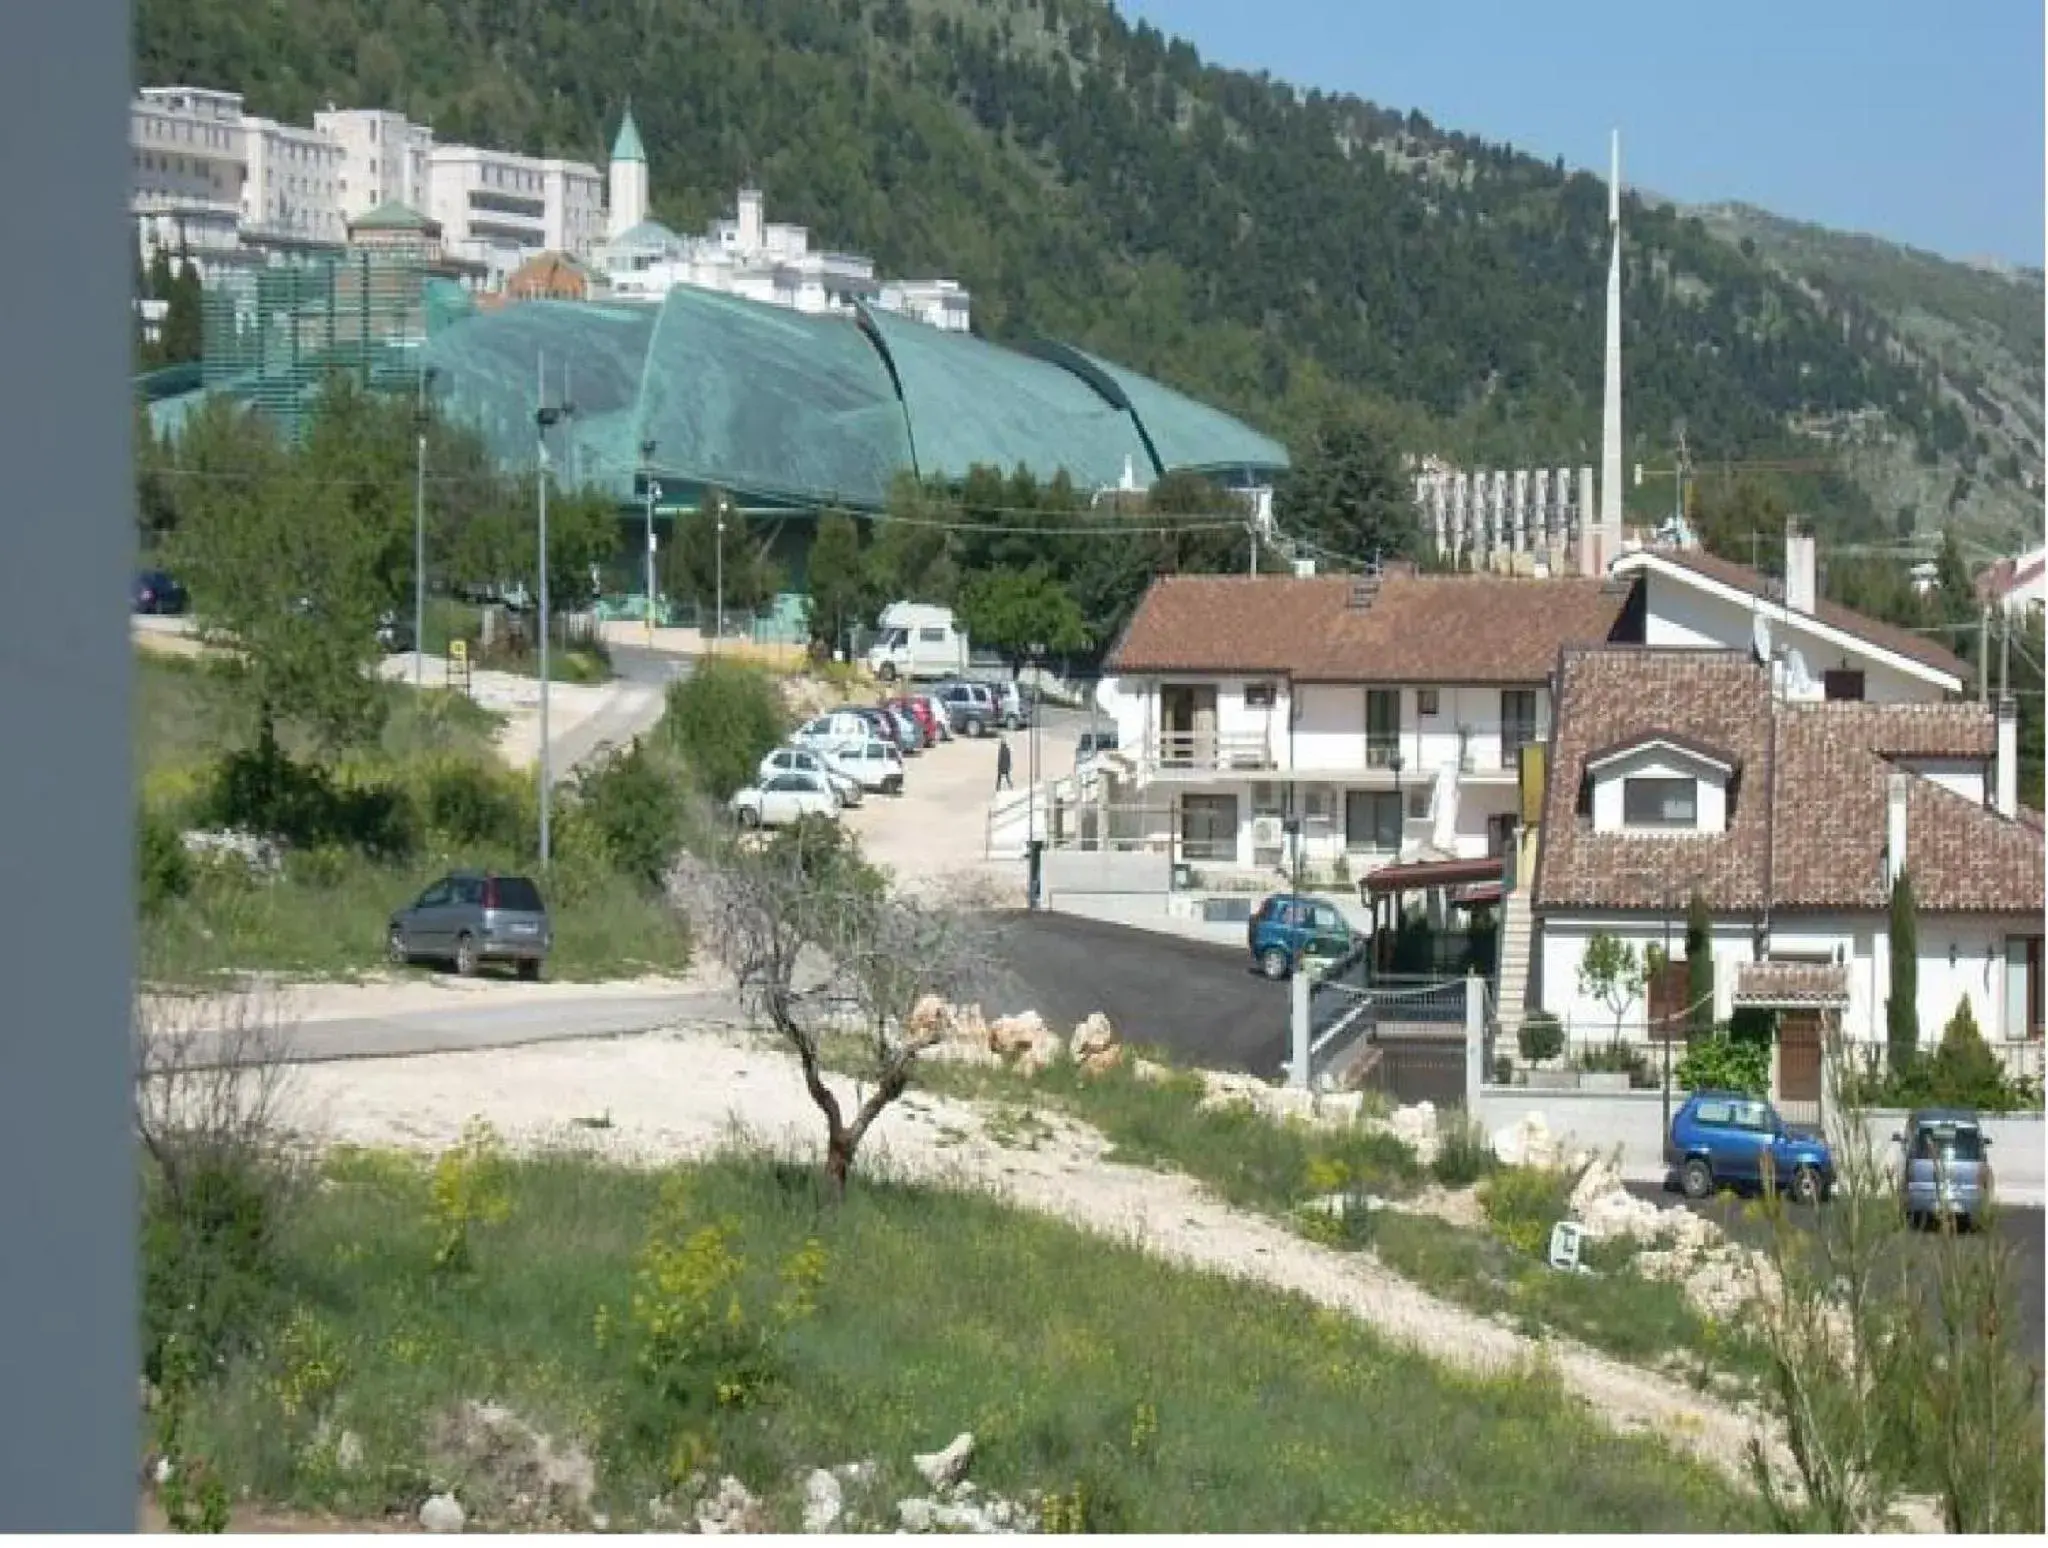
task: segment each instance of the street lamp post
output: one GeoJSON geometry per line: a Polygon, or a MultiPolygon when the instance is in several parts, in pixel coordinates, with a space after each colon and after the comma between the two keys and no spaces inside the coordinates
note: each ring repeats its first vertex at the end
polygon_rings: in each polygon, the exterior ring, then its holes
{"type": "Polygon", "coordinates": [[[723,570],[722,549],[725,507],[724,496],[720,493],[714,497],[715,532],[716,536],[715,559],[715,624],[714,649],[722,642],[724,625],[723,598],[723,570]]]}
{"type": "Polygon", "coordinates": [[[424,505],[427,434],[430,420],[427,404],[427,388],[438,372],[433,368],[424,368],[420,375],[415,411],[416,447],[415,557],[415,608],[413,644],[416,691],[423,689],[424,673],[424,616],[426,581],[424,505]]]}
{"type": "Polygon", "coordinates": [[[552,767],[549,718],[550,702],[550,606],[547,525],[547,496],[549,477],[548,429],[574,416],[574,406],[566,402],[552,408],[546,404],[543,374],[540,404],[536,411],[538,458],[538,559],[539,697],[539,785],[538,830],[540,863],[544,869],[551,862],[551,801],[552,767]]]}
{"type": "MultiPolygon", "coordinates": [[[[1039,695],[1033,692],[1029,730],[1029,772],[1027,818],[1027,847],[1029,858],[1029,902],[1032,909],[1039,907],[1042,879],[1042,856],[1046,841],[1039,836],[1039,695]]],[[[1035,666],[1042,660],[1045,650],[1044,644],[1033,642],[1027,648],[1027,656],[1035,666]]]]}
{"type": "Polygon", "coordinates": [[[654,523],[655,507],[659,494],[659,487],[654,478],[653,460],[657,447],[656,441],[650,438],[642,442],[640,447],[645,475],[646,550],[645,559],[645,616],[648,641],[652,643],[656,621],[655,576],[656,541],[654,523]]]}

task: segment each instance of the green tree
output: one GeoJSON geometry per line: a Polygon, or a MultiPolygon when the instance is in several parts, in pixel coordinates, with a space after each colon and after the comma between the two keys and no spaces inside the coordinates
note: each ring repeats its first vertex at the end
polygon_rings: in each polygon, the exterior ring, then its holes
{"type": "Polygon", "coordinates": [[[871,595],[885,602],[901,600],[944,603],[956,601],[959,576],[945,523],[957,518],[958,511],[942,491],[924,486],[913,473],[903,472],[892,481],[884,514],[866,554],[871,595]]]}
{"type": "Polygon", "coordinates": [[[1614,1040],[1620,1041],[1622,1024],[1630,1007],[1641,997],[1645,984],[1645,964],[1634,946],[1605,931],[1594,933],[1586,944],[1578,971],[1578,985],[1582,994],[1600,1001],[1614,1018],[1614,1040]]]}
{"type": "Polygon", "coordinates": [[[702,495],[697,512],[679,515],[663,568],[663,583],[672,597],[696,603],[708,625],[721,597],[728,621],[756,611],[775,597],[781,578],[768,553],[768,536],[744,513],[736,509],[723,491],[712,489],[702,495]]]}
{"type": "Polygon", "coordinates": [[[1958,623],[1974,619],[1978,616],[1979,606],[1972,575],[1953,525],[1944,530],[1936,556],[1936,574],[1934,596],[1937,611],[1945,622],[1958,623]]]}
{"type": "Polygon", "coordinates": [[[1704,895],[1696,889],[1689,900],[1685,940],[1690,1029],[1696,1032],[1709,1031],[1713,1024],[1714,964],[1712,950],[1712,921],[1704,895]]]}
{"type": "Polygon", "coordinates": [[[1374,427],[1351,417],[1325,424],[1275,493],[1275,516],[1282,533],[1304,539],[1346,563],[1362,565],[1385,559],[1413,558],[1421,551],[1420,528],[1412,487],[1403,474],[1390,442],[1374,427]]]}
{"type": "Polygon", "coordinates": [[[378,574],[380,535],[353,522],[345,489],[309,474],[262,419],[218,399],[202,408],[185,429],[180,453],[191,477],[181,499],[179,524],[166,545],[169,566],[186,579],[203,629],[225,647],[225,672],[236,702],[254,712],[260,746],[274,751],[279,724],[299,723],[330,751],[359,743],[377,731],[382,705],[371,670],[379,654],[374,637],[375,621],[384,604],[378,574]]]}
{"type": "Polygon", "coordinates": [[[788,729],[788,717],[775,682],[758,665],[715,655],[701,660],[690,677],[669,687],[662,730],[683,757],[699,787],[716,800],[725,801],[753,780],[762,758],[780,742],[788,729]]]}
{"type": "Polygon", "coordinates": [[[174,274],[169,278],[166,290],[160,293],[169,304],[162,326],[162,359],[165,364],[180,364],[200,361],[203,351],[203,289],[196,265],[182,256],[174,274]]]}
{"type": "Polygon", "coordinates": [[[854,519],[840,510],[821,512],[808,559],[808,623],[813,644],[825,655],[846,647],[850,632],[874,605],[872,582],[854,519]]]}
{"type": "Polygon", "coordinates": [[[1886,1010],[1887,1044],[1890,1071],[1897,1077],[1910,1073],[1919,1053],[1920,1034],[1917,1003],[1918,965],[1916,905],[1909,872],[1902,868],[1891,886],[1888,939],[1890,960],[1889,993],[1886,1010]]]}
{"type": "Polygon", "coordinates": [[[1032,646],[1041,646],[1049,657],[1062,657],[1085,648],[1089,642],[1087,628],[1074,599],[1045,565],[1021,571],[995,571],[970,575],[961,589],[960,616],[971,639],[1002,654],[1015,673],[1022,667],[1032,646]]]}

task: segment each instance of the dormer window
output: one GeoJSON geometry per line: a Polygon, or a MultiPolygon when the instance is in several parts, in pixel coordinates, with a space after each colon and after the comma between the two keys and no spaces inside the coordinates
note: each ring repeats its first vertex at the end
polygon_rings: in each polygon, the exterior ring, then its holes
{"type": "Polygon", "coordinates": [[[1623,780],[1623,821],[1628,828],[1677,829],[1692,830],[1698,825],[1698,781],[1688,778],[1666,777],[1631,777],[1623,780]]]}

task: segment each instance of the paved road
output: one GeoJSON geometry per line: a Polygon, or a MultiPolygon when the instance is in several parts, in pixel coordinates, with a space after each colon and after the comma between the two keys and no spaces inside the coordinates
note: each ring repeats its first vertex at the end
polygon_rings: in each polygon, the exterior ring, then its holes
{"type": "Polygon", "coordinates": [[[1000,953],[1008,981],[987,999],[991,1014],[1034,1008],[1062,1032],[1096,1010],[1106,1014],[1127,1042],[1160,1046],[1182,1062],[1274,1076],[1286,1055],[1287,989],[1254,976],[1242,950],[1062,914],[1011,912],[1001,917],[1000,953]]]}
{"type": "MultiPolygon", "coordinates": [[[[2037,1207],[2008,1206],[2000,1211],[1994,1230],[2010,1252],[2017,1309],[2016,1331],[2025,1346],[2031,1349],[2037,1362],[2041,1361],[2044,1336],[2044,1288],[2048,1288],[2048,1265],[2044,1265],[2044,1211],[2037,1207]]],[[[1768,1226],[1745,1215],[1741,1201],[1725,1197],[1690,1203],[1675,1191],[1647,1183],[1629,1183],[1630,1192],[1664,1206],[1678,1201],[1717,1223],[1733,1237],[1760,1246],[1768,1233],[1768,1226]]],[[[1937,1243],[1932,1237],[1914,1238],[1905,1260],[1919,1275],[1931,1276],[1931,1257],[1937,1243]]],[[[1790,1209],[1787,1217],[1808,1230],[1826,1221],[1827,1205],[1819,1211],[1790,1209]]]]}
{"type": "Polygon", "coordinates": [[[576,768],[605,746],[623,747],[658,724],[664,711],[667,684],[686,677],[694,670],[695,660],[638,646],[613,644],[610,649],[616,675],[608,701],[571,729],[550,737],[550,774],[557,785],[573,777],[576,768]]]}

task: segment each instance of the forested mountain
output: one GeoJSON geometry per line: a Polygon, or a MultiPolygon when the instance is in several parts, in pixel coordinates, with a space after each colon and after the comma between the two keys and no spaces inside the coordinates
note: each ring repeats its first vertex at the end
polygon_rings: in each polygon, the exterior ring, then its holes
{"type": "MultiPolygon", "coordinates": [[[[978,328],[998,338],[1039,330],[1083,343],[1228,408],[1297,444],[1334,409],[1368,413],[1408,450],[1473,462],[1591,463],[1597,456],[1606,194],[1598,180],[1372,105],[1206,64],[1191,46],[1087,0],[137,0],[138,79],[240,88],[252,111],[302,122],[325,103],[392,106],[434,126],[437,136],[602,160],[628,96],[650,151],[656,215],[685,230],[724,210],[742,178],[758,180],[776,218],[803,222],[829,245],[873,254],[885,273],[951,274],[972,287],[978,328]]],[[[1727,242],[1679,209],[1626,201],[1626,388],[1631,460],[1668,464],[1677,420],[1702,466],[1757,460],[1820,466],[1819,474],[1773,474],[1782,497],[1848,533],[1890,535],[1901,522],[1896,485],[1830,439],[1852,424],[1896,461],[1998,487],[2040,475],[2039,436],[2017,465],[1977,442],[1957,375],[1909,329],[1908,307],[1814,279],[1760,243],[1727,242]]],[[[1933,479],[1912,518],[1929,527],[1948,517],[1956,478],[1933,479]]],[[[1631,498],[1669,504],[1670,486],[1651,480],[1631,498]]]]}

